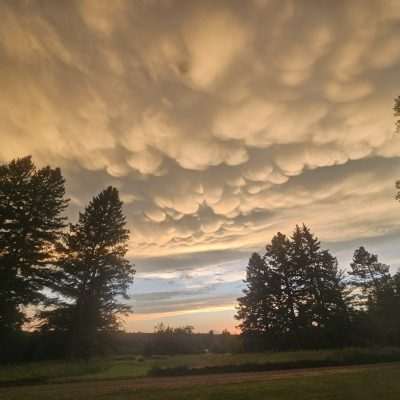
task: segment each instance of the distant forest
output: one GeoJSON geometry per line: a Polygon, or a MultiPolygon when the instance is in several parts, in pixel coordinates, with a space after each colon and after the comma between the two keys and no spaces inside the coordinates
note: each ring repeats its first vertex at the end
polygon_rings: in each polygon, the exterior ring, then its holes
{"type": "MultiPolygon", "coordinates": [[[[117,188],[108,187],[94,197],[79,215],[77,223],[67,223],[64,213],[69,201],[65,198],[65,182],[60,169],[51,167],[37,168],[30,157],[24,157],[0,166],[0,361],[5,362],[58,357],[87,358],[112,350],[135,348],[139,352],[151,354],[208,351],[270,350],[375,345],[400,345],[400,272],[391,275],[388,266],[379,262],[378,256],[361,247],[355,250],[348,274],[340,270],[336,258],[327,250],[322,249],[318,240],[306,225],[297,226],[290,237],[278,232],[266,247],[264,255],[253,253],[247,267],[246,289],[238,301],[237,319],[242,332],[240,337],[225,332],[221,335],[194,335],[192,327],[174,328],[158,326],[154,334],[127,334],[120,331],[120,318],[132,311],[123,300],[128,299],[127,292],[134,279],[134,267],[126,257],[129,234],[117,188]]],[[[400,95],[395,101],[396,130],[400,131],[400,95]]]]}

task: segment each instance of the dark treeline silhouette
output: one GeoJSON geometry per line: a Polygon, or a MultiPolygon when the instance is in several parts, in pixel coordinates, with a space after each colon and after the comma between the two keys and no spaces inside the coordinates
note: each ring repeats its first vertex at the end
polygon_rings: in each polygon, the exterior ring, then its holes
{"type": "Polygon", "coordinates": [[[173,328],[162,323],[155,326],[154,333],[148,335],[141,354],[148,355],[160,355],[185,354],[207,352],[217,353],[236,352],[241,350],[241,339],[236,335],[231,335],[226,329],[220,334],[216,334],[212,331],[206,334],[194,333],[194,326],[186,326],[173,328]]]}
{"type": "MultiPolygon", "coordinates": [[[[224,331],[223,333],[215,333],[211,331],[207,333],[197,333],[185,327],[164,327],[162,332],[156,330],[152,333],[115,331],[98,336],[96,350],[96,356],[109,356],[121,358],[131,358],[167,356],[177,354],[224,353],[235,353],[243,351],[243,341],[241,336],[224,331]]],[[[32,331],[32,332],[22,331],[18,338],[18,344],[15,340],[13,346],[8,342],[8,362],[21,362],[62,359],[68,356],[65,349],[66,341],[65,335],[55,332],[32,331]]]]}
{"type": "Polygon", "coordinates": [[[348,345],[364,346],[369,345],[400,345],[400,272],[390,275],[388,266],[379,262],[377,255],[369,253],[364,247],[356,248],[350,267],[350,271],[346,274],[338,269],[337,261],[328,250],[322,250],[318,240],[305,225],[296,227],[290,238],[278,232],[272,239],[263,256],[255,253],[251,256],[247,269],[246,287],[243,297],[239,298],[239,307],[237,315],[243,335],[246,349],[272,349],[276,350],[291,349],[336,347],[348,345]]]}
{"type": "Polygon", "coordinates": [[[64,180],[59,169],[45,168],[37,169],[29,156],[0,166],[0,361],[14,361],[25,358],[27,353],[35,352],[45,344],[58,350],[60,356],[87,358],[98,352],[105,339],[118,329],[118,316],[129,311],[129,307],[121,303],[119,299],[127,296],[127,288],[132,283],[135,270],[125,257],[127,249],[128,232],[125,228],[125,219],[122,213],[122,203],[115,188],[109,187],[96,196],[79,216],[78,222],[66,228],[64,213],[68,203],[65,197],[64,180]],[[33,335],[23,331],[23,326],[36,321],[36,328],[41,333],[33,335]]]}

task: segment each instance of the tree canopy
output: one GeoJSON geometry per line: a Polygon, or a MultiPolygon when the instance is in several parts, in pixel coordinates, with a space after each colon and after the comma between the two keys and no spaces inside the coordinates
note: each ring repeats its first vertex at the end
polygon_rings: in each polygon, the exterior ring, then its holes
{"type": "Polygon", "coordinates": [[[35,304],[44,299],[41,290],[49,278],[49,267],[56,259],[56,244],[65,225],[65,219],[62,214],[67,205],[67,201],[64,197],[65,193],[64,182],[60,169],[48,167],[37,169],[29,156],[0,166],[0,330],[17,330],[26,319],[20,307],[35,304]]]}
{"type": "Polygon", "coordinates": [[[351,270],[349,274],[351,278],[350,281],[351,285],[356,289],[355,300],[355,304],[362,307],[367,305],[368,301],[372,301],[372,299],[385,284],[389,277],[389,266],[378,261],[378,255],[369,253],[362,245],[361,247],[355,250],[352,262],[350,263],[351,270]]]}
{"type": "Polygon", "coordinates": [[[263,335],[271,347],[292,347],[299,348],[320,342],[329,345],[336,328],[347,323],[347,310],[344,293],[344,285],[342,281],[342,275],[338,269],[336,259],[326,250],[322,250],[318,240],[305,225],[301,227],[297,226],[292,236],[288,237],[278,232],[266,247],[266,252],[263,257],[256,253],[251,256],[247,269],[246,287],[243,297],[239,298],[239,306],[237,317],[241,322],[240,327],[245,335],[263,335]]]}
{"type": "Polygon", "coordinates": [[[128,231],[125,227],[126,223],[117,189],[109,187],[93,198],[83,213],[80,213],[78,223],[70,225],[69,230],[63,236],[59,248],[59,258],[51,287],[58,295],[58,300],[54,309],[41,313],[45,320],[44,329],[66,332],[70,347],[70,355],[90,357],[95,351],[102,334],[115,330],[119,325],[118,317],[130,311],[130,307],[119,299],[128,299],[128,289],[133,280],[135,271],[132,264],[124,257],[127,251],[128,231]]]}
{"type": "Polygon", "coordinates": [[[396,128],[399,133],[400,131],[400,96],[399,96],[395,99],[394,104],[394,116],[398,118],[396,122],[396,128]]]}

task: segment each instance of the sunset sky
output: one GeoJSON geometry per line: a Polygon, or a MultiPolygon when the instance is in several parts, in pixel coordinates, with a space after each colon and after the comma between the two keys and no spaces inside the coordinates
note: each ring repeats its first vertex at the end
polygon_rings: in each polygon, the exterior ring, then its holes
{"type": "Polygon", "coordinates": [[[362,244],[396,269],[399,265],[400,204],[395,201],[395,181],[400,178],[400,136],[394,132],[393,101],[400,93],[400,0],[275,0],[231,1],[181,0],[91,1],[57,0],[4,0],[0,2],[0,163],[31,154],[36,165],[60,166],[67,181],[67,195],[71,199],[68,214],[72,221],[93,195],[110,184],[119,189],[131,234],[128,257],[136,264],[137,274],[130,301],[135,312],[125,323],[126,330],[151,331],[157,322],[175,325],[193,324],[196,331],[234,329],[234,305],[243,288],[247,260],[252,251],[260,251],[277,231],[290,234],[296,224],[305,222],[338,258],[343,269],[347,268],[353,249],[362,244]]]}

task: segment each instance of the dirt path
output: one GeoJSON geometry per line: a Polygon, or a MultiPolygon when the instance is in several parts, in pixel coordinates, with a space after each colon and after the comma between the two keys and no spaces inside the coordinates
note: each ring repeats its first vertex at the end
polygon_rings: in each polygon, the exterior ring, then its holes
{"type": "Polygon", "coordinates": [[[243,373],[233,373],[193,376],[171,377],[151,377],[130,379],[94,381],[88,382],[57,383],[38,385],[4,388],[0,389],[0,399],[16,398],[24,398],[23,393],[29,392],[35,399],[46,398],[52,394],[57,395],[56,399],[74,399],[76,394],[89,397],[135,390],[140,389],[162,389],[191,387],[197,385],[210,385],[231,384],[245,382],[261,382],[298,377],[303,377],[349,373],[367,369],[379,369],[400,368],[400,363],[384,363],[380,364],[376,364],[341,367],[329,367],[313,368],[278,371],[255,372],[243,373]],[[17,397],[19,392],[22,397],[17,397]]]}

